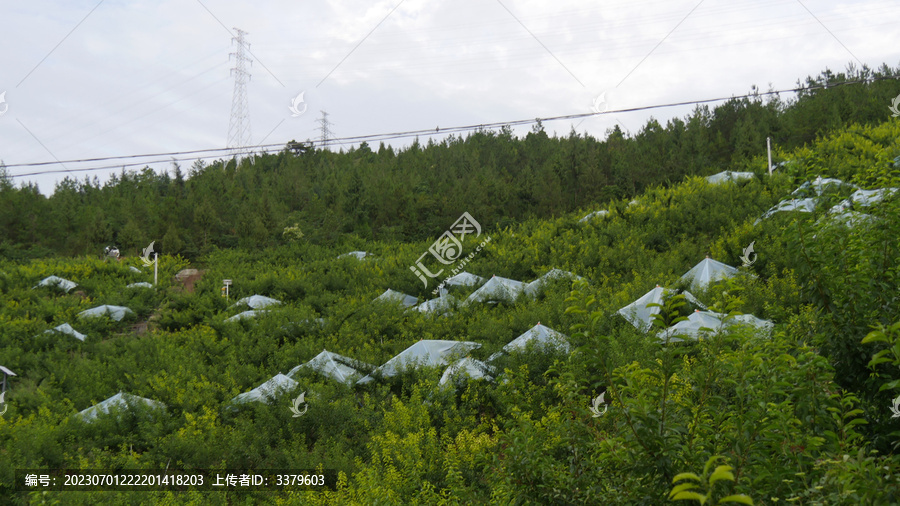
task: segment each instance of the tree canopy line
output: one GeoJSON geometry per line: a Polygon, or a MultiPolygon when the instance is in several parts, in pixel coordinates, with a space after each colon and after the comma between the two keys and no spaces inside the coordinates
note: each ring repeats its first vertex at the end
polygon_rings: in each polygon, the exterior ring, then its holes
{"type": "Polygon", "coordinates": [[[284,229],[296,226],[288,236],[326,245],[357,238],[381,240],[425,240],[445,230],[451,218],[467,211],[483,225],[502,227],[531,218],[547,218],[635,195],[654,185],[668,185],[687,176],[749,166],[752,158],[765,154],[767,136],[780,152],[807,144],[823,133],[852,124],[875,124],[887,119],[891,100],[900,93],[900,67],[858,68],[850,64],[844,73],[827,70],[796,85],[803,89],[790,99],[760,93],[754,85],[750,98],[731,99],[715,107],[697,106],[688,117],[670,119],[664,126],[652,118],[636,133],[627,136],[617,125],[604,140],[572,131],[566,136],[549,136],[539,121],[525,137],[515,137],[510,128],[477,131],[466,136],[450,135],[441,142],[415,143],[401,150],[381,144],[375,151],[365,143],[348,151],[332,152],[291,141],[282,152],[240,160],[196,161],[185,174],[177,164],[169,174],[150,170],[120,172],[101,185],[97,178],[63,179],[49,198],[42,195],[34,183],[15,184],[0,164],[0,254],[13,258],[98,253],[103,245],[116,244],[125,253],[137,253],[151,241],[157,241],[157,250],[190,258],[200,256],[215,247],[264,247],[288,240],[284,229]]]}

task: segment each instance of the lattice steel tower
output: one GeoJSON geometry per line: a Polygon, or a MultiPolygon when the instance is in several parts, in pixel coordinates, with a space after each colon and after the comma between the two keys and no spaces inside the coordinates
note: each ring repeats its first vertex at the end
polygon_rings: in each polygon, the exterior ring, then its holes
{"type": "Polygon", "coordinates": [[[235,59],[235,66],[230,70],[235,78],[234,83],[232,107],[229,127],[227,148],[231,148],[233,156],[250,155],[251,133],[247,89],[247,83],[250,79],[251,75],[246,68],[246,61],[252,65],[252,61],[245,53],[249,46],[245,39],[247,32],[234,27],[237,36],[231,39],[237,42],[237,51],[229,54],[229,60],[233,55],[235,59]]]}
{"type": "Polygon", "coordinates": [[[320,138],[323,148],[327,148],[327,147],[333,136],[330,128],[331,124],[328,119],[328,113],[325,111],[320,111],[323,117],[317,121],[320,123],[320,129],[321,133],[320,138]]]}

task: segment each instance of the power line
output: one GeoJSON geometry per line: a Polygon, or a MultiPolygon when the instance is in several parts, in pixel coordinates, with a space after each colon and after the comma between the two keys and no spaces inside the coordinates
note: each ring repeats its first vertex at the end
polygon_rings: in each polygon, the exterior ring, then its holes
{"type": "MultiPolygon", "coordinates": [[[[652,105],[599,112],[592,112],[537,118],[440,128],[440,134],[468,132],[507,126],[519,126],[552,121],[568,120],[614,114],[651,110],[688,105],[696,105],[722,101],[768,96],[789,93],[805,92],[854,84],[863,84],[892,79],[900,79],[900,75],[876,77],[860,80],[831,83],[827,86],[814,86],[750,93],[742,95],[652,105]]],[[[83,172],[139,166],[154,163],[166,163],[197,160],[216,159],[227,155],[231,147],[117,156],[15,164],[5,164],[5,168],[28,167],[110,161],[115,160],[130,160],[153,157],[166,157],[166,159],[152,160],[75,169],[58,169],[18,174],[7,174],[11,178],[67,172],[83,172]],[[179,155],[183,158],[173,158],[179,155]]],[[[431,135],[436,135],[433,128],[397,132],[330,138],[328,142],[351,143],[389,140],[431,135]]],[[[259,150],[283,147],[286,143],[276,143],[245,146],[249,150],[259,150]]],[[[313,146],[323,146],[323,141],[312,141],[313,146]]]]}

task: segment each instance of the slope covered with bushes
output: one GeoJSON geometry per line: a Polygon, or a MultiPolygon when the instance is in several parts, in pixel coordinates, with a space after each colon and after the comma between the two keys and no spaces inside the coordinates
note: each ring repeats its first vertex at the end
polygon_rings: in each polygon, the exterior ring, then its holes
{"type": "MultiPolygon", "coordinates": [[[[167,469],[332,469],[339,473],[337,488],[327,492],[184,493],[52,492],[42,498],[72,504],[182,503],[445,504],[456,503],[661,504],[673,489],[763,505],[794,500],[802,504],[856,504],[898,501],[897,423],[890,409],[900,378],[900,354],[892,355],[899,320],[900,194],[860,210],[876,220],[850,227],[835,223],[828,211],[854,190],[836,185],[823,192],[814,213],[784,212],[753,222],[802,184],[819,176],[838,178],[866,189],[900,187],[900,121],[895,119],[872,126],[850,126],[782,155],[787,162],[769,178],[761,157],[741,166],[756,173],[750,180],[714,185],[694,176],[667,187],[650,186],[631,204],[624,198],[607,203],[608,216],[580,222],[587,210],[501,227],[485,224],[482,234],[492,239],[465,267],[471,273],[530,281],[556,267],[585,277],[582,282],[552,281],[536,299],[525,296],[512,303],[459,305],[447,318],[371,302],[388,288],[429,300],[433,286],[425,287],[409,269],[438,236],[417,242],[353,239],[334,247],[298,236],[272,248],[215,249],[193,262],[167,254],[160,258],[160,285],[154,289],[124,289],[126,284],[153,279],[134,254],[117,263],[85,257],[0,262],[0,363],[17,373],[7,394],[8,410],[0,419],[0,485],[18,503],[40,502],[42,496],[11,492],[15,468],[167,469]],[[422,338],[480,342],[470,356],[483,361],[538,322],[567,335],[575,350],[570,355],[534,350],[495,359],[496,381],[471,381],[454,388],[438,387],[443,368],[424,368],[359,386],[346,386],[307,370],[294,377],[300,385],[271,405],[252,403],[230,410],[230,399],[328,350],[378,366],[422,338]],[[715,312],[752,314],[776,323],[771,337],[739,326],[693,343],[661,345],[655,333],[685,315],[678,296],[668,300],[650,334],[638,331],[615,312],[656,285],[684,289],[680,276],[707,255],[734,266],[752,241],[758,256],[742,275],[692,293],[715,312]],[[72,415],[122,390],[166,404],[164,416],[136,410],[86,423],[72,415]],[[229,322],[235,298],[263,294],[284,302],[258,318],[229,322]],[[101,304],[124,305],[136,312],[122,321],[78,319],[78,312],[101,304]],[[205,270],[193,293],[182,289],[172,276],[190,264],[205,270]],[[50,274],[73,280],[80,286],[68,293],[33,285],[50,274]],[[88,336],[84,342],[42,332],[66,321],[88,336]],[[291,417],[291,401],[304,390],[309,409],[303,417],[291,417]],[[353,248],[374,253],[365,260],[335,257],[353,248]],[[221,280],[233,279],[231,302],[220,296],[221,280]],[[602,393],[608,406],[594,417],[592,401],[602,393]],[[884,361],[870,367],[870,359],[882,350],[884,361]],[[134,324],[147,322],[147,333],[135,332],[134,324]]],[[[458,214],[444,214],[442,228],[450,227],[458,214]]]]}

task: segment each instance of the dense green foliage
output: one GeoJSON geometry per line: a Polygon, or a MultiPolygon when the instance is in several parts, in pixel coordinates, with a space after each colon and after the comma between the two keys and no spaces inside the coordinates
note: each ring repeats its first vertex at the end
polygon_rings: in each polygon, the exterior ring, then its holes
{"type": "MultiPolygon", "coordinates": [[[[867,189],[900,187],[900,120],[890,118],[885,98],[872,125],[852,124],[778,154],[786,163],[769,178],[763,157],[700,162],[673,170],[666,185],[649,177],[606,196],[602,186],[581,182],[578,201],[559,201],[534,213],[502,215],[496,198],[474,193],[471,208],[425,186],[418,195],[393,176],[380,184],[399,184],[389,202],[360,208],[360,200],[307,203],[293,210],[281,193],[291,186],[260,166],[281,161],[286,172],[310,163],[345,163],[361,153],[276,154],[251,166],[206,167],[185,181],[160,183],[153,175],[128,176],[112,185],[56,192],[83,214],[60,215],[56,223],[133,218],[103,213],[100,203],[114,195],[118,205],[144,205],[151,229],[160,211],[179,238],[183,207],[223,228],[234,212],[211,192],[237,192],[235,209],[261,198],[272,212],[256,237],[269,247],[224,248],[215,232],[182,247],[204,253],[197,258],[161,255],[159,287],[125,288],[126,283],[153,280],[134,252],[119,262],[83,257],[0,258],[0,363],[14,372],[0,431],[0,495],[17,504],[349,504],[651,504],[703,498],[710,504],[867,504],[900,502],[900,458],[893,455],[900,429],[889,408],[900,383],[900,193],[864,210],[879,221],[848,227],[835,223],[826,212],[852,190],[832,187],[814,213],[779,213],[754,225],[755,220],[799,185],[817,176],[841,178],[867,189]],[[568,335],[574,351],[567,355],[532,349],[496,359],[497,381],[470,381],[454,389],[438,387],[442,368],[424,368],[352,388],[305,370],[296,377],[300,385],[271,405],[252,403],[231,410],[229,400],[315,356],[324,348],[377,366],[420,339],[470,340],[483,344],[470,355],[483,360],[538,322],[568,335]],[[326,492],[246,493],[81,492],[13,494],[15,468],[167,469],[310,469],[320,466],[340,472],[337,488],[326,492]],[[460,305],[446,318],[371,302],[387,288],[432,298],[409,268],[464,209],[480,220],[492,241],[465,267],[471,273],[530,281],[554,267],[580,274],[585,280],[552,282],[535,300],[524,296],[514,303],[460,305]],[[716,312],[753,314],[776,322],[771,337],[737,326],[697,342],[661,345],[654,332],[683,318],[682,296],[669,297],[649,334],[637,330],[614,312],[655,286],[683,287],[679,276],[707,255],[733,266],[753,240],[759,257],[742,275],[692,292],[716,312]],[[164,415],[135,409],[86,423],[72,415],[120,391],[164,402],[164,415]],[[233,298],[262,293],[285,303],[254,319],[225,322],[238,311],[220,295],[221,279],[233,279],[233,298]],[[136,313],[122,321],[78,319],[77,312],[101,304],[125,305],[136,313]],[[407,200],[448,199],[420,221],[418,206],[378,223],[378,212],[407,200]],[[718,168],[753,171],[751,180],[715,185],[691,174],[718,168]],[[191,293],[173,275],[193,263],[206,271],[191,293]],[[71,279],[80,285],[68,293],[34,285],[49,274],[71,279]],[[620,195],[606,204],[609,215],[580,223],[584,205],[620,195]],[[88,336],[84,342],[42,332],[66,321],[88,336]],[[132,196],[149,187],[172,198],[167,208],[132,196]],[[294,419],[287,408],[305,390],[309,413],[294,419]],[[592,416],[591,401],[602,393],[608,404],[602,416],[592,416]],[[351,249],[371,251],[368,259],[335,258],[351,249]],[[194,198],[209,198],[209,213],[196,206],[194,198]],[[370,221],[346,221],[358,208],[370,221]],[[335,213],[327,221],[315,205],[335,213]]],[[[574,137],[553,140],[538,132],[520,140],[485,134],[393,155],[367,153],[370,170],[381,161],[405,175],[402,159],[493,158],[541,142],[549,160],[596,141],[574,137]]],[[[773,114],[772,124],[786,125],[796,109],[818,104],[842,126],[848,109],[820,94],[773,114]]],[[[15,235],[4,246],[12,254],[50,246],[15,235]]],[[[68,235],[72,248],[94,251],[110,237],[87,237],[68,235]]],[[[829,88],[828,93],[876,93],[878,83],[829,88]]],[[[328,194],[351,195],[340,181],[362,173],[337,171],[328,194]]],[[[485,168],[478,191],[505,184],[485,168]]],[[[300,194],[316,187],[312,179],[296,183],[300,194]]],[[[27,194],[27,189],[5,189],[4,199],[27,194]]],[[[745,110],[779,106],[749,102],[745,110]]],[[[361,178],[359,191],[377,191],[361,178]]],[[[5,227],[18,222],[3,211],[5,227]]],[[[534,174],[553,173],[538,163],[534,174]]]]}
{"type": "Polygon", "coordinates": [[[771,136],[778,163],[785,153],[814,140],[817,135],[850,125],[879,123],[885,118],[887,103],[900,92],[899,69],[851,68],[834,76],[829,70],[796,86],[803,91],[788,101],[752,90],[753,98],[732,99],[715,107],[699,106],[686,119],[674,118],[662,125],[654,119],[628,137],[616,127],[604,140],[574,133],[562,137],[548,136],[539,123],[525,138],[515,138],[508,129],[479,132],[397,150],[382,145],[375,151],[365,144],[340,154],[320,149],[293,149],[243,160],[238,168],[234,160],[194,164],[185,175],[177,166],[171,175],[150,171],[120,173],[101,186],[98,181],[67,179],[57,185],[51,198],[43,197],[32,184],[15,189],[9,181],[0,181],[0,252],[12,257],[40,256],[52,252],[65,255],[94,254],[108,244],[117,244],[123,252],[136,253],[154,239],[160,252],[194,259],[218,247],[258,247],[284,243],[284,228],[297,225],[309,241],[326,246],[353,236],[366,240],[425,240],[446,230],[446,217],[468,212],[486,226],[502,227],[531,218],[552,218],[580,209],[636,196],[651,186],[668,185],[688,175],[705,175],[727,169],[740,170],[756,156],[765,154],[766,138],[771,136]]]}

